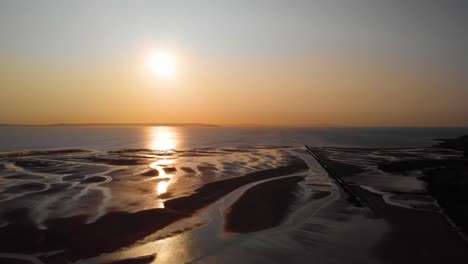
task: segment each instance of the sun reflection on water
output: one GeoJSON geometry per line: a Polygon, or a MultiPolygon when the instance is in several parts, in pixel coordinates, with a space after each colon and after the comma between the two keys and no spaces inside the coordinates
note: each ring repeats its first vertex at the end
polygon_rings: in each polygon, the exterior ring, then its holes
{"type": "Polygon", "coordinates": [[[151,127],[151,131],[150,134],[151,136],[149,149],[157,151],[164,153],[170,153],[174,151],[176,149],[177,145],[177,134],[174,128],[172,127],[151,127]]]}
{"type": "Polygon", "coordinates": [[[169,166],[175,164],[175,159],[171,157],[178,144],[178,138],[177,133],[175,128],[171,127],[151,127],[150,134],[150,141],[148,148],[152,150],[156,151],[164,155],[156,161],[150,164],[149,167],[157,170],[158,174],[157,178],[164,178],[164,180],[160,180],[156,185],[155,190],[158,196],[159,195],[166,193],[172,181],[172,175],[163,169],[169,166]]]}
{"type": "Polygon", "coordinates": [[[175,160],[173,159],[160,159],[150,164],[150,167],[156,169],[159,167],[164,166],[170,165],[175,163],[175,160]]]}
{"type": "Polygon", "coordinates": [[[162,194],[166,192],[167,192],[167,190],[169,183],[168,181],[160,181],[157,185],[157,190],[158,194],[162,194]]]}

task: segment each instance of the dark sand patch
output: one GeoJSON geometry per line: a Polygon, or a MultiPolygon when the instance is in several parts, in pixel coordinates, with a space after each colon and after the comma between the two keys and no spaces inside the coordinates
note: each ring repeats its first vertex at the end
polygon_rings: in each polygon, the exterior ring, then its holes
{"type": "Polygon", "coordinates": [[[13,252],[32,253],[40,251],[48,251],[65,249],[65,253],[54,255],[53,259],[62,259],[53,263],[66,263],[66,260],[73,260],[95,256],[104,252],[110,252],[132,243],[147,236],[177,220],[187,217],[187,214],[165,209],[153,209],[133,213],[115,212],[109,213],[90,224],[84,224],[86,217],[82,216],[54,219],[46,222],[47,230],[41,230],[36,227],[23,212],[13,212],[8,216],[12,220],[8,226],[0,229],[0,247],[2,251],[13,252]]]}
{"type": "Polygon", "coordinates": [[[51,166],[55,163],[48,161],[26,160],[22,159],[16,159],[12,162],[14,162],[16,166],[22,167],[25,168],[43,168],[51,166]]]}
{"type": "Polygon", "coordinates": [[[153,159],[156,157],[153,155],[150,156],[146,155],[121,155],[117,157],[121,158],[136,159],[146,160],[153,159]]]}
{"type": "Polygon", "coordinates": [[[331,185],[329,184],[315,183],[307,183],[306,185],[310,186],[323,187],[328,187],[331,185]]]}
{"type": "Polygon", "coordinates": [[[414,170],[418,170],[432,168],[451,166],[456,166],[460,163],[466,163],[466,160],[458,159],[419,159],[413,160],[408,160],[399,161],[391,162],[382,162],[378,164],[378,168],[383,171],[395,173],[401,173],[403,174],[409,171],[414,170]]]}
{"type": "Polygon", "coordinates": [[[327,152],[320,149],[314,148],[312,148],[313,153],[321,160],[326,160],[326,164],[324,164],[331,173],[335,175],[340,175],[340,177],[344,177],[353,176],[363,172],[365,171],[361,167],[356,165],[343,162],[336,161],[328,158],[327,152]]]}
{"type": "Polygon", "coordinates": [[[158,198],[163,199],[167,199],[172,197],[173,195],[169,192],[165,192],[167,193],[160,194],[158,197],[158,198]]]}
{"type": "Polygon", "coordinates": [[[426,176],[421,179],[425,180],[428,184],[428,190],[430,194],[434,196],[442,207],[451,218],[463,229],[466,234],[468,234],[468,159],[464,164],[462,164],[432,169],[426,172],[426,176]]]}
{"type": "Polygon", "coordinates": [[[159,175],[159,171],[155,169],[151,169],[147,171],[146,172],[141,174],[143,176],[157,176],[159,175]]]}
{"type": "Polygon", "coordinates": [[[64,182],[81,181],[85,176],[86,175],[76,174],[78,175],[72,174],[74,175],[69,175],[62,177],[62,179],[64,182]]]}
{"type": "Polygon", "coordinates": [[[93,176],[89,178],[87,178],[81,181],[81,183],[87,184],[88,183],[96,183],[103,182],[107,180],[105,177],[101,176],[93,176]]]}
{"type": "Polygon", "coordinates": [[[46,189],[47,187],[47,185],[42,183],[34,182],[30,182],[32,183],[27,183],[10,186],[4,189],[6,190],[2,191],[5,193],[19,193],[24,192],[41,191],[46,189]]]}
{"type": "Polygon", "coordinates": [[[174,167],[167,167],[163,168],[164,172],[169,173],[173,173],[177,171],[178,170],[174,167]]]}
{"type": "Polygon", "coordinates": [[[448,149],[463,151],[465,154],[465,156],[468,156],[468,135],[466,135],[458,138],[446,139],[439,139],[437,140],[441,142],[435,146],[440,147],[448,149]]]}
{"type": "Polygon", "coordinates": [[[35,156],[56,155],[77,154],[83,154],[92,152],[90,150],[74,149],[65,149],[63,150],[57,150],[37,151],[25,151],[21,152],[3,153],[0,154],[0,158],[4,158],[23,157],[35,156]]]}
{"type": "Polygon", "coordinates": [[[59,193],[64,191],[69,188],[69,187],[73,185],[69,183],[52,183],[51,185],[50,183],[49,189],[42,191],[41,194],[50,194],[59,193]]]}
{"type": "Polygon", "coordinates": [[[243,153],[253,152],[249,149],[247,148],[236,148],[228,149],[230,148],[225,148],[220,150],[223,150],[221,151],[227,152],[240,153],[245,152],[243,153]]]}
{"type": "Polygon", "coordinates": [[[318,190],[314,190],[310,197],[309,196],[309,201],[318,200],[322,199],[329,196],[332,193],[329,191],[324,191],[318,190]]]}
{"type": "Polygon", "coordinates": [[[132,166],[130,165],[141,165],[147,163],[147,161],[138,159],[129,159],[119,158],[99,157],[89,157],[85,159],[94,162],[101,163],[111,165],[132,166]]]}
{"type": "Polygon", "coordinates": [[[303,160],[297,161],[288,165],[272,169],[253,172],[240,177],[214,182],[209,183],[197,189],[193,195],[174,199],[164,202],[165,207],[170,209],[179,210],[183,212],[192,213],[217,200],[226,194],[242,186],[253,182],[286,175],[305,170],[309,167],[307,165],[303,160]]]}
{"type": "Polygon", "coordinates": [[[143,152],[143,153],[147,152],[148,153],[152,153],[153,151],[149,149],[122,149],[120,150],[115,150],[107,151],[107,153],[112,154],[117,154],[134,153],[139,153],[143,152]]]}
{"type": "Polygon", "coordinates": [[[5,264],[32,264],[33,262],[26,260],[21,260],[17,259],[0,257],[0,263],[5,264]]]}
{"type": "Polygon", "coordinates": [[[203,166],[199,165],[198,167],[197,165],[197,169],[201,172],[209,172],[217,170],[217,168],[213,165],[207,165],[203,166]]]}
{"type": "Polygon", "coordinates": [[[191,169],[193,168],[187,167],[181,167],[180,169],[185,172],[188,173],[195,173],[195,170],[191,169]]]}
{"type": "Polygon", "coordinates": [[[106,263],[108,264],[145,264],[153,262],[156,258],[156,256],[154,255],[148,255],[150,256],[145,256],[128,259],[116,261],[106,263]]]}
{"type": "Polygon", "coordinates": [[[39,180],[44,179],[44,177],[35,175],[25,174],[19,174],[17,175],[13,175],[4,177],[4,179],[11,179],[28,180],[39,180]]]}
{"type": "Polygon", "coordinates": [[[343,177],[355,175],[363,172],[364,170],[360,167],[356,165],[345,163],[338,163],[332,168],[333,173],[339,173],[343,175],[343,177]],[[345,172],[346,172],[346,174],[342,173],[345,172]]]}
{"type": "Polygon", "coordinates": [[[227,209],[226,218],[225,230],[229,232],[245,233],[257,231],[273,227],[281,223],[291,205],[295,200],[294,192],[298,187],[297,183],[304,179],[300,176],[296,176],[275,180],[259,184],[247,190],[231,207],[227,209]]]}
{"type": "Polygon", "coordinates": [[[220,154],[211,154],[205,153],[207,154],[199,153],[181,153],[183,154],[178,154],[179,157],[206,157],[218,155],[220,154]]]}
{"type": "Polygon", "coordinates": [[[205,157],[214,156],[225,155],[226,153],[222,151],[218,151],[215,149],[193,149],[195,150],[183,151],[177,151],[179,157],[205,157]]]}
{"type": "Polygon", "coordinates": [[[129,172],[125,169],[117,169],[119,170],[115,170],[108,173],[106,174],[112,177],[128,176],[129,174],[129,172]]]}

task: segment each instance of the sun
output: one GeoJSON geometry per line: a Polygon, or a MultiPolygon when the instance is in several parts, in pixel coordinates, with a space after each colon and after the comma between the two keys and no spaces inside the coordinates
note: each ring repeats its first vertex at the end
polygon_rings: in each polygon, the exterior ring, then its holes
{"type": "Polygon", "coordinates": [[[175,56],[171,53],[167,51],[160,51],[156,52],[153,52],[148,55],[147,62],[147,66],[149,71],[156,76],[164,78],[171,78],[175,77],[177,68],[176,65],[176,60],[175,56]]]}

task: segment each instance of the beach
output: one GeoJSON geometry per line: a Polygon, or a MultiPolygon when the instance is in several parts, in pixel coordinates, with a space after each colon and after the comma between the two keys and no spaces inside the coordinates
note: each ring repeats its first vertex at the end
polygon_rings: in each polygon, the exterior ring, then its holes
{"type": "Polygon", "coordinates": [[[444,139],[432,147],[407,149],[355,149],[323,148],[312,150],[329,170],[333,174],[343,180],[356,196],[365,201],[365,205],[378,217],[383,219],[391,225],[391,230],[376,249],[390,263],[411,263],[423,261],[427,263],[442,263],[446,261],[453,263],[463,263],[467,257],[466,218],[466,206],[461,205],[466,199],[466,192],[463,188],[468,169],[466,136],[455,139],[444,139]],[[403,254],[393,254],[399,251],[403,254]],[[392,248],[391,254],[388,248],[392,248]]]}
{"type": "Polygon", "coordinates": [[[462,205],[464,190],[447,192],[446,186],[459,186],[466,172],[465,139],[434,141],[434,146],[402,148],[374,148],[274,146],[203,148],[179,150],[125,149],[102,150],[64,149],[4,152],[0,154],[0,177],[3,188],[0,194],[0,260],[4,263],[166,263],[285,263],[303,263],[313,259],[320,263],[351,261],[363,263],[443,263],[464,263],[468,249],[463,231],[465,210],[462,205]]]}

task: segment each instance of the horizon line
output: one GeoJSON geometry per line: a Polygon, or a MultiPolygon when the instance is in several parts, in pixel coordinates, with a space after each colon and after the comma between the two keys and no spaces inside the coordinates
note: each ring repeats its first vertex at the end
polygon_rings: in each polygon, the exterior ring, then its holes
{"type": "Polygon", "coordinates": [[[468,128],[468,125],[396,125],[351,125],[329,124],[298,124],[294,125],[268,124],[221,124],[199,123],[155,122],[128,123],[126,122],[121,123],[117,122],[115,123],[100,122],[96,123],[37,123],[39,124],[31,123],[0,123],[0,127],[11,126],[21,126],[54,127],[80,126],[84,127],[101,126],[157,126],[192,127],[279,127],[314,128],[468,128]]]}

